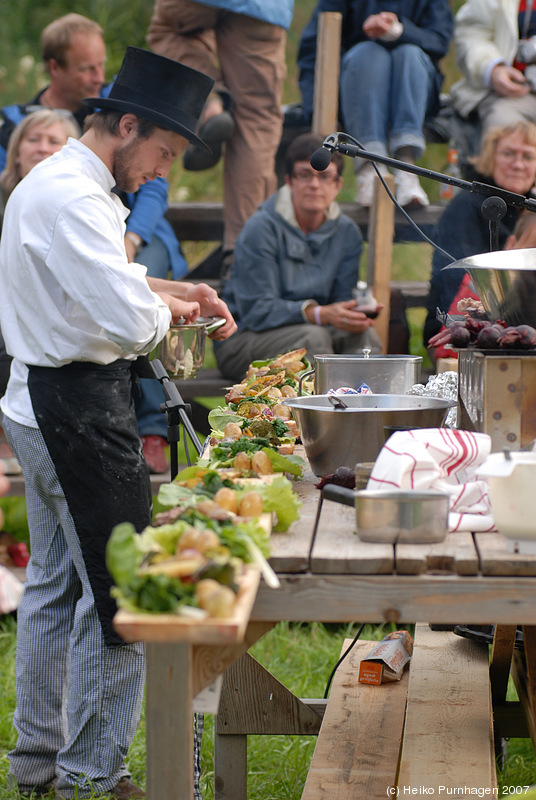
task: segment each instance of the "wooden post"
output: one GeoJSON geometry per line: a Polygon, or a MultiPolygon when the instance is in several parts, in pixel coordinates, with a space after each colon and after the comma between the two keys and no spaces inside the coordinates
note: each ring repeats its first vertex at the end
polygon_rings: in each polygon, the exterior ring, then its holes
{"type": "MultiPolygon", "coordinates": [[[[377,174],[374,183],[373,203],[370,210],[370,214],[368,238],[369,245],[367,271],[367,283],[372,287],[375,298],[385,306],[376,320],[376,330],[382,343],[382,352],[387,354],[388,348],[390,309],[390,293],[391,271],[394,231],[394,205],[384,188],[377,174]]],[[[394,194],[394,176],[390,174],[383,177],[390,189],[394,194]]]]}
{"type": "Polygon", "coordinates": [[[337,12],[322,12],[318,18],[317,43],[315,69],[312,131],[324,136],[337,130],[340,62],[340,51],[342,15],[337,12]]]}

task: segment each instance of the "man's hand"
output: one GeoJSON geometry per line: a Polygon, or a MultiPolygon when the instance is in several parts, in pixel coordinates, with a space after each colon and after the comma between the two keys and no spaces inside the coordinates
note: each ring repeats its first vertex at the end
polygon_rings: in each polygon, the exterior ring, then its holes
{"type": "Polygon", "coordinates": [[[184,281],[167,280],[147,277],[147,281],[152,291],[157,292],[160,296],[168,295],[178,300],[197,303],[199,309],[198,314],[205,316],[220,316],[226,318],[226,323],[211,334],[210,338],[217,340],[223,340],[229,337],[237,330],[237,326],[225,302],[219,298],[215,289],[204,283],[196,284],[184,281]]]}
{"type": "Polygon", "coordinates": [[[172,315],[172,323],[177,324],[179,319],[183,318],[186,323],[195,321],[200,314],[200,308],[199,303],[191,301],[186,301],[164,292],[157,292],[158,295],[169,308],[172,315]]]}
{"type": "Polygon", "coordinates": [[[363,27],[363,31],[370,39],[378,38],[388,33],[391,29],[394,23],[398,21],[398,17],[395,13],[386,11],[371,15],[365,20],[363,27]]]}
{"type": "Polygon", "coordinates": [[[237,326],[225,302],[221,299],[213,288],[206,284],[201,283],[199,284],[191,284],[187,290],[186,295],[187,299],[198,302],[201,310],[201,314],[205,316],[218,316],[226,318],[226,323],[211,334],[210,338],[217,340],[225,340],[237,330],[237,326]]]}
{"type": "Polygon", "coordinates": [[[530,87],[525,78],[522,72],[511,66],[504,64],[497,64],[492,71],[490,81],[492,87],[499,96],[508,97],[520,97],[524,96],[530,92],[530,87]]]}

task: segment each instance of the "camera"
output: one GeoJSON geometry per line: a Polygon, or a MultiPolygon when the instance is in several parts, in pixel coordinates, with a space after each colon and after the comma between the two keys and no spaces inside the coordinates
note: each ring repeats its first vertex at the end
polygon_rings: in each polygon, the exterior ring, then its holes
{"type": "Polygon", "coordinates": [[[528,38],[520,40],[518,44],[517,59],[520,63],[529,64],[536,62],[536,36],[532,36],[528,38]]]}

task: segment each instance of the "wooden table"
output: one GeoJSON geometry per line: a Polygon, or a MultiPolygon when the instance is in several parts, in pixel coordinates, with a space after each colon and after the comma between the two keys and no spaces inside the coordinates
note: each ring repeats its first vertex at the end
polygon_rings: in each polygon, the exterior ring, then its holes
{"type": "Polygon", "coordinates": [[[247,652],[248,648],[279,621],[403,623],[497,624],[501,637],[496,649],[496,701],[504,700],[516,625],[524,624],[528,669],[526,681],[529,705],[533,708],[536,688],[536,557],[507,552],[506,539],[499,534],[450,533],[443,543],[431,545],[375,545],[360,542],[354,532],[354,509],[324,500],[314,535],[320,495],[314,486],[318,479],[309,472],[295,487],[303,503],[300,520],[287,532],[272,534],[272,564],[282,582],[278,590],[269,589],[262,581],[251,614],[251,619],[242,643],[185,645],[181,642],[165,641],[161,631],[153,637],[147,629],[144,637],[149,643],[147,685],[147,795],[150,800],[184,800],[192,796],[192,697],[247,652]]]}

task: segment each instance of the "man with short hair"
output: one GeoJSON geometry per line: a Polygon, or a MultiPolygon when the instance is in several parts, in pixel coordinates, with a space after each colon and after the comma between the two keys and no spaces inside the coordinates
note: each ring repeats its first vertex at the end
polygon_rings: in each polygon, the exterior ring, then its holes
{"type": "MultiPolygon", "coordinates": [[[[44,28],[41,37],[41,50],[44,67],[50,78],[50,84],[38,93],[29,103],[7,106],[0,113],[3,123],[0,128],[0,171],[4,168],[8,141],[15,125],[31,111],[42,106],[70,111],[83,131],[85,118],[96,109],[85,102],[86,97],[94,97],[96,102],[108,94],[113,84],[105,85],[106,50],[101,26],[93,20],[76,13],[69,13],[53,21],[44,28]]],[[[125,232],[124,243],[128,258],[147,267],[149,276],[166,279],[170,271],[174,280],[182,278],[188,273],[188,267],[172,227],[165,216],[168,206],[168,183],[163,177],[139,187],[141,191],[134,193],[121,192],[121,199],[130,211],[125,232]]],[[[141,392],[136,400],[136,413],[145,456],[151,473],[164,473],[170,468],[164,452],[168,445],[166,420],[160,410],[163,395],[158,383],[141,378],[141,392]]]]}
{"type": "Polygon", "coordinates": [[[129,47],[109,97],[99,101],[104,109],[89,119],[86,132],[40,164],[15,188],[7,202],[0,248],[0,317],[8,351],[13,357],[10,381],[1,405],[6,435],[24,471],[31,550],[24,595],[18,610],[16,748],[9,754],[11,783],[23,794],[46,794],[53,785],[58,798],[86,798],[106,792],[121,800],[146,796],[131,780],[124,760],[140,717],[145,665],[143,644],[125,644],[113,629],[115,602],[111,596],[112,581],[105,564],[105,545],[115,524],[130,521],[138,531],[151,522],[151,486],[136,427],[132,398],[137,358],[150,352],[180,315],[192,321],[199,314],[221,314],[228,320],[216,335],[229,336],[236,328],[227,307],[210,287],[147,278],[145,267],[128,261],[124,246],[125,209],[113,188],[131,192],[158,177],[164,178],[188,141],[203,144],[193,131],[213,81],[202,73],[138,48],[129,47]]]}

